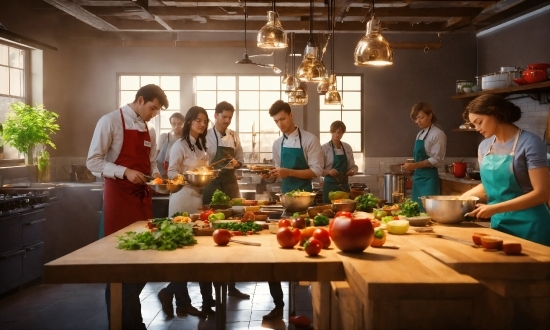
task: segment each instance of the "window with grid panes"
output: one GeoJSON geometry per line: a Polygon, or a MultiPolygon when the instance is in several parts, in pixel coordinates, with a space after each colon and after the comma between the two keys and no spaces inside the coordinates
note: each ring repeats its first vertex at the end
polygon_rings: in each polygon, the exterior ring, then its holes
{"type": "Polygon", "coordinates": [[[331,140],[330,126],[333,121],[340,120],[346,125],[346,132],[342,138],[342,141],[348,143],[353,150],[355,162],[361,172],[364,170],[363,163],[362,140],[363,142],[362,127],[362,109],[363,105],[362,98],[362,76],[337,76],[337,87],[342,99],[342,105],[324,105],[324,95],[320,95],[320,143],[325,144],[331,140]]]}
{"type": "Polygon", "coordinates": [[[158,140],[160,134],[170,132],[171,128],[169,119],[172,114],[181,110],[180,95],[180,76],[162,75],[119,75],[119,106],[121,107],[134,101],[137,91],[146,84],[154,84],[160,86],[166,94],[169,104],[168,109],[160,111],[158,115],[153,118],[148,124],[154,126],[158,140]]]}
{"type": "Polygon", "coordinates": [[[209,119],[214,122],[215,105],[222,101],[232,103],[236,110],[229,128],[235,131],[239,134],[245,157],[245,163],[254,163],[261,162],[265,159],[272,160],[272,149],[273,143],[280,135],[280,131],[268,112],[270,106],[277,100],[282,99],[286,100],[286,95],[281,89],[280,76],[195,76],[195,104],[206,109],[209,115],[209,119]]]}

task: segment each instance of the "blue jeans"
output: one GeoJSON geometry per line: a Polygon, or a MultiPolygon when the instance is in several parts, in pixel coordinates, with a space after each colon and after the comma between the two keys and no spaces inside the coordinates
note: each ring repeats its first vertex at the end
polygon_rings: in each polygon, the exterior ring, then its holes
{"type": "MultiPolygon", "coordinates": [[[[167,291],[175,296],[176,306],[181,307],[187,305],[191,305],[191,298],[190,298],[187,286],[187,282],[171,282],[166,288],[167,291]]],[[[199,282],[200,289],[203,302],[202,307],[212,307],[215,305],[215,301],[212,297],[212,282],[199,282]]]]}

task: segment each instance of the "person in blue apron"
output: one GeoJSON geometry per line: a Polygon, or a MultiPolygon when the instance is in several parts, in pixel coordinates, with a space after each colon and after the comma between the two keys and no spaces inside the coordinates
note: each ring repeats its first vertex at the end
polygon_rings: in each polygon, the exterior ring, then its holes
{"type": "Polygon", "coordinates": [[[473,100],[466,108],[463,117],[473,123],[477,131],[481,133],[486,139],[480,143],[478,150],[478,157],[480,165],[481,184],[464,193],[462,197],[475,196],[487,199],[488,204],[478,204],[476,209],[469,214],[478,218],[491,219],[491,228],[544,245],[550,246],[550,212],[547,205],[550,197],[550,189],[548,185],[548,167],[546,157],[546,147],[543,141],[537,136],[529,132],[519,129],[514,123],[522,117],[520,108],[500,96],[491,94],[485,94],[473,100]]]}
{"type": "MultiPolygon", "coordinates": [[[[207,131],[206,139],[207,143],[208,156],[211,164],[224,159],[228,160],[217,165],[216,168],[220,170],[218,177],[204,187],[203,196],[203,206],[211,203],[214,192],[218,189],[231,198],[240,198],[240,191],[235,173],[235,169],[241,168],[244,162],[244,153],[237,133],[228,128],[231,123],[235,110],[234,106],[227,102],[223,101],[216,105],[215,110],[215,125],[207,131]]],[[[228,296],[244,299],[250,299],[249,295],[241,292],[236,286],[234,282],[228,283],[228,296]]]]}
{"type": "MultiPolygon", "coordinates": [[[[283,134],[283,135],[273,142],[273,161],[276,168],[269,174],[263,174],[261,177],[272,182],[279,177],[282,181],[281,192],[286,193],[295,190],[300,190],[312,192],[312,179],[321,176],[323,172],[323,167],[324,155],[318,139],[315,135],[300,129],[294,124],[293,113],[289,104],[281,100],[277,100],[270,108],[269,113],[283,134]]],[[[269,282],[269,288],[275,304],[275,308],[269,313],[263,316],[265,320],[282,318],[284,305],[282,288],[280,282],[269,282]]]]}
{"type": "Polygon", "coordinates": [[[180,112],[176,112],[171,115],[169,119],[172,129],[170,132],[160,134],[158,142],[158,146],[161,147],[157,156],[157,166],[161,175],[166,176],[169,162],[170,150],[172,146],[177,140],[181,138],[185,118],[180,112]]]}
{"type": "Polygon", "coordinates": [[[353,175],[358,171],[358,167],[355,163],[352,150],[350,145],[341,141],[343,136],[346,131],[346,125],[341,121],[335,121],[330,125],[331,140],[322,146],[324,154],[324,168],[323,173],[324,177],[323,188],[323,203],[331,203],[329,197],[329,193],[335,191],[341,191],[350,192],[350,186],[348,182],[348,177],[353,175]]]}
{"type": "Polygon", "coordinates": [[[418,133],[416,138],[413,152],[414,162],[403,164],[403,170],[413,172],[412,195],[412,201],[417,202],[421,211],[425,211],[420,199],[421,196],[440,195],[440,187],[438,171],[436,165],[444,159],[446,150],[446,135],[440,128],[434,125],[437,119],[430,105],[424,102],[418,102],[411,110],[410,117],[422,130],[418,133]]]}

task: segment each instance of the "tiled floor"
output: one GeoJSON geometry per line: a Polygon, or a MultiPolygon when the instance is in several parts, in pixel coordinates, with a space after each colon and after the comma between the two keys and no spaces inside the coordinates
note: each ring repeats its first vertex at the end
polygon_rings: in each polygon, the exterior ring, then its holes
{"type": "MultiPolygon", "coordinates": [[[[68,284],[56,285],[36,284],[20,291],[3,297],[0,301],[0,329],[62,329],[95,330],[108,329],[108,324],[104,296],[105,284],[68,284]]],[[[251,295],[250,300],[239,300],[228,296],[227,303],[227,329],[283,329],[292,328],[288,323],[288,283],[282,283],[285,294],[285,315],[283,320],[273,321],[262,321],[262,316],[270,311],[274,307],[267,283],[261,282],[237,283],[238,288],[243,292],[251,295]]],[[[142,315],[147,328],[156,330],[173,329],[215,329],[215,318],[207,319],[202,319],[192,316],[180,316],[168,317],[162,312],[161,305],[156,294],[168,283],[148,283],[141,293],[142,315]]],[[[311,296],[308,286],[296,286],[296,303],[297,315],[305,315],[312,318],[311,296]]],[[[198,283],[189,283],[189,292],[194,306],[200,309],[202,300],[199,289],[198,283]]]]}

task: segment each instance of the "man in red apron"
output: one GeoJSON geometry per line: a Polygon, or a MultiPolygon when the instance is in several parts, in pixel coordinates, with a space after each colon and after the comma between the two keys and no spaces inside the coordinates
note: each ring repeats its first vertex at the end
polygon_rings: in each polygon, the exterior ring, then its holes
{"type": "MultiPolygon", "coordinates": [[[[154,130],[148,127],[147,122],[157,115],[160,109],[168,107],[168,101],[165,94],[160,87],[152,84],[142,87],[137,93],[134,102],[126,105],[115,111],[103,116],[99,121],[95,129],[88,155],[87,166],[89,170],[105,179],[104,190],[104,226],[105,236],[116,232],[137,221],[152,218],[152,199],[146,183],[145,175],[161,177],[156,165],[156,136],[154,130]]],[[[122,329],[145,329],[142,319],[139,295],[146,283],[123,283],[122,290],[122,329]]],[[[110,321],[110,287],[108,284],[105,293],[108,316],[110,321]]]]}

